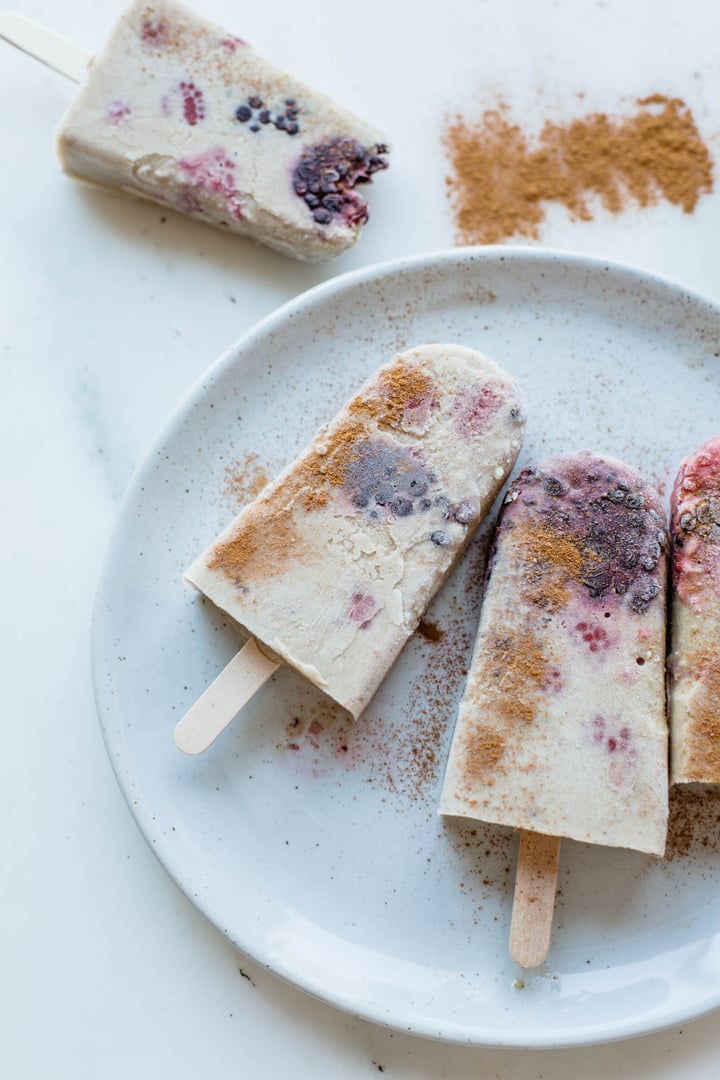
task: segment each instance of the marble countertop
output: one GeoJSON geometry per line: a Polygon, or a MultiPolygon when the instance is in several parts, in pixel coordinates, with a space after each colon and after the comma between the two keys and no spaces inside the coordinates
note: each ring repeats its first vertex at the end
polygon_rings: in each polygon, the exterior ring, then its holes
{"type": "MultiPolygon", "coordinates": [[[[716,1076],[720,1039],[715,1015],[623,1042],[568,1050],[514,1051],[445,1045],[374,1026],[310,998],[237,953],[179,891],[145,845],[115,781],[98,726],[90,676],[89,637],[95,587],[120,500],[149,443],[190,385],[241,334],[280,304],[333,275],[397,256],[450,247],[457,237],[445,190],[444,123],[459,110],[471,116],[501,98],[532,126],[575,101],[586,111],[612,108],[656,92],[686,101],[714,158],[720,151],[720,10],[705,1],[566,0],[415,3],[412,10],[372,0],[351,11],[322,0],[236,10],[229,0],[208,0],[203,9],[275,60],[389,131],[395,159],[371,196],[372,219],[357,249],[330,264],[309,267],[147,205],[84,189],[62,175],[52,153],[53,130],[73,94],[73,84],[0,42],[0,174],[2,423],[3,559],[7,568],[1,617],[6,748],[0,762],[0,810],[5,823],[0,891],[3,1032],[0,1059],[7,1076],[229,1076],[469,1078],[484,1075],[520,1080],[549,1076],[707,1078],[716,1076]]],[[[583,223],[554,208],[542,225],[537,243],[627,262],[673,278],[713,298],[720,299],[720,192],[718,188],[687,214],[665,203],[612,215],[599,208],[583,223]]],[[[111,0],[16,0],[14,7],[93,50],[120,9],[111,0]]]]}

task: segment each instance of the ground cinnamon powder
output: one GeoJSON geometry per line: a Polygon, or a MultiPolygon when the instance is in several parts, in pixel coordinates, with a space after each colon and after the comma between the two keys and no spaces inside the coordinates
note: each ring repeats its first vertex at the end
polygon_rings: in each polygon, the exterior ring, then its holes
{"type": "Polygon", "coordinates": [[[585,555],[572,539],[555,533],[538,524],[532,528],[521,529],[518,540],[522,548],[528,599],[539,607],[552,611],[558,610],[567,600],[569,594],[568,581],[580,582],[585,555]]]}
{"type": "Polygon", "coordinates": [[[718,663],[718,655],[706,657],[703,666],[705,670],[703,680],[694,696],[689,728],[689,748],[684,773],[687,778],[717,782],[720,777],[720,718],[718,714],[718,701],[720,701],[720,669],[718,663]]]}
{"type": "Polygon", "coordinates": [[[240,589],[252,580],[270,576],[290,559],[300,557],[300,542],[296,521],[296,503],[307,513],[327,506],[332,490],[342,487],[353,463],[361,459],[374,426],[402,426],[406,411],[425,401],[434,402],[434,381],[423,369],[402,363],[397,363],[381,373],[376,385],[349,403],[348,417],[339,420],[316,438],[310,450],[296,462],[294,469],[279,482],[267,500],[261,499],[246,511],[233,535],[214,548],[208,559],[208,568],[221,570],[240,589]]]}
{"type": "Polygon", "coordinates": [[[223,494],[239,507],[254,499],[268,482],[268,474],[255,453],[248,453],[243,460],[239,460],[225,468],[226,479],[223,494]]]}
{"type": "Polygon", "coordinates": [[[545,653],[539,640],[531,630],[516,632],[509,632],[506,637],[486,640],[486,666],[481,688],[482,698],[481,723],[467,733],[460,747],[463,758],[462,773],[470,787],[479,780],[487,780],[488,773],[500,766],[507,748],[508,739],[517,738],[518,726],[531,724],[536,719],[538,696],[548,680],[553,667],[552,660],[545,653]]]}
{"type": "Polygon", "coordinates": [[[460,116],[450,125],[445,141],[453,173],[446,179],[461,243],[495,243],[513,237],[537,238],[549,203],[562,204],[574,220],[592,220],[594,200],[615,215],[632,203],[644,208],[663,199],[692,213],[701,195],[713,191],[713,161],[688,107],[679,99],[656,94],[635,101],[635,111],[623,117],[597,113],[562,124],[546,121],[535,144],[512,118],[505,103],[484,112],[478,123],[470,124],[460,116]]]}
{"type": "Polygon", "coordinates": [[[372,416],[380,426],[401,427],[409,409],[420,406],[425,400],[429,404],[436,403],[434,379],[418,366],[402,363],[393,366],[381,372],[378,378],[377,393],[364,399],[358,399],[351,405],[351,411],[364,412],[372,416]]]}

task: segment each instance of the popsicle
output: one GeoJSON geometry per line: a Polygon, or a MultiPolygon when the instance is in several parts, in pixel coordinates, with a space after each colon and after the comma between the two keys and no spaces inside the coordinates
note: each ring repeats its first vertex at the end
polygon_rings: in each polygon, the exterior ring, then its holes
{"type": "MultiPolygon", "coordinates": [[[[516,883],[516,915],[519,889],[527,902],[537,901],[554,881],[560,837],[663,855],[666,837],[668,792],[665,699],[665,569],[667,542],[663,511],[658,496],[635,470],[615,459],[585,453],[556,457],[522,471],[506,495],[494,545],[471,668],[460,707],[441,797],[440,812],[523,829],[521,860],[532,858],[527,837],[541,838],[538,872],[546,883],[528,883],[525,865],[516,883]]],[[[511,939],[511,953],[521,964],[533,966],[545,957],[549,940],[549,922],[543,939],[529,955],[511,939]]]]}
{"type": "Polygon", "coordinates": [[[716,436],[682,461],[671,497],[671,534],[673,542],[672,578],[673,583],[671,649],[669,665],[669,693],[671,736],[671,780],[675,783],[720,783],[720,436],[716,436]]]}
{"type": "MultiPolygon", "coordinates": [[[[358,188],[387,166],[387,141],[376,129],[262,58],[244,41],[172,0],[137,0],[119,20],[102,54],[88,65],[81,90],[61,124],[57,145],[61,165],[70,175],[110,189],[149,199],[223,230],[250,237],[295,258],[310,261],[332,258],[356,244],[369,209],[358,188]]],[[[68,74],[78,75],[78,50],[68,53],[68,74]]],[[[17,24],[5,34],[17,43],[17,24]]]]}
{"type": "MultiPolygon", "coordinates": [[[[355,717],[360,715],[494,500],[517,458],[524,432],[524,410],[516,383],[495,363],[474,350],[460,345],[428,344],[405,351],[380,368],[290,466],[249,503],[186,572],[186,579],[226,612],[250,635],[264,656],[294,668],[355,717]]],[[[191,711],[177,727],[176,742],[190,753],[202,748],[194,737],[205,721],[191,711]]],[[[229,713],[219,722],[220,730],[242,706],[234,691],[221,707],[229,713]]]]}

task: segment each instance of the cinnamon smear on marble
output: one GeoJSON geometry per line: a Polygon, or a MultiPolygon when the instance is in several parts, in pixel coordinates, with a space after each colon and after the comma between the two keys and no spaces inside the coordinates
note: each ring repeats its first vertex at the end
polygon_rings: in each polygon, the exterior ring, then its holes
{"type": "Polygon", "coordinates": [[[508,106],[501,101],[472,124],[459,115],[450,125],[444,142],[453,172],[446,181],[455,216],[459,243],[498,243],[512,237],[538,238],[549,204],[564,205],[572,220],[592,220],[598,202],[606,211],[617,215],[632,205],[645,208],[664,200],[691,214],[702,195],[714,190],[713,161],[689,108],[681,99],[655,94],[637,100],[631,114],[618,116],[596,113],[561,124],[548,119],[534,142],[512,118],[508,106]]]}

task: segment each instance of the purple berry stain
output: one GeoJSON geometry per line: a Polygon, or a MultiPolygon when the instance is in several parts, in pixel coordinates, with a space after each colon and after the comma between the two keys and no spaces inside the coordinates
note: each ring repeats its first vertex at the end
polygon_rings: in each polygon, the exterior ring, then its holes
{"type": "Polygon", "coordinates": [[[205,108],[203,94],[193,81],[182,81],[178,84],[183,103],[183,115],[186,122],[189,126],[196,126],[205,116],[205,108]]]}
{"type": "Polygon", "coordinates": [[[160,19],[155,21],[151,19],[145,19],[141,25],[140,36],[142,42],[147,48],[162,49],[167,47],[171,39],[171,28],[169,23],[164,19],[160,19]]]}
{"type": "Polygon", "coordinates": [[[487,430],[493,418],[503,403],[504,398],[491,387],[485,384],[469,388],[455,403],[453,409],[456,429],[461,436],[468,440],[484,434],[487,430]]]}
{"type": "Polygon", "coordinates": [[[550,694],[557,694],[562,690],[564,683],[561,670],[556,667],[549,667],[543,680],[542,687],[544,691],[550,694]]]}
{"type": "Polygon", "coordinates": [[[607,723],[604,717],[598,715],[592,719],[593,741],[604,749],[609,755],[628,752],[631,742],[631,733],[625,725],[616,733],[608,734],[607,723]]]}
{"type": "Polygon", "coordinates": [[[375,519],[381,515],[399,518],[406,517],[423,508],[421,501],[426,500],[436,476],[428,470],[421,452],[416,448],[400,446],[390,442],[368,440],[357,445],[355,457],[348,463],[343,486],[346,495],[354,506],[365,511],[375,519]]]}
{"type": "Polygon", "coordinates": [[[361,630],[367,630],[380,609],[379,605],[373,596],[362,589],[358,589],[352,595],[348,615],[351,621],[358,623],[361,630]]]}
{"type": "Polygon", "coordinates": [[[314,219],[320,226],[338,222],[352,227],[368,221],[368,206],[355,189],[357,185],[369,182],[374,173],[388,167],[384,156],[388,149],[380,144],[371,151],[352,139],[338,136],[304,149],[293,171],[292,182],[295,193],[304,200],[314,219]]]}
{"type": "Polygon", "coordinates": [[[589,623],[585,621],[581,621],[575,625],[575,629],[581,637],[583,641],[587,645],[590,652],[597,653],[606,650],[610,647],[610,637],[603,627],[598,626],[594,627],[589,623]]]}
{"type": "Polygon", "coordinates": [[[233,54],[239,47],[250,47],[247,41],[235,35],[228,35],[219,42],[220,46],[233,54]]]}
{"type": "Polygon", "coordinates": [[[609,786],[622,795],[627,795],[632,791],[635,781],[635,772],[634,767],[637,753],[630,729],[624,725],[616,731],[610,730],[607,720],[602,715],[596,715],[591,722],[592,741],[607,755],[608,763],[607,778],[609,786]]]}
{"type": "Polygon", "coordinates": [[[210,151],[202,152],[179,162],[180,167],[191,181],[191,186],[185,189],[184,197],[188,205],[183,205],[183,209],[187,209],[193,197],[201,210],[201,205],[194,194],[193,189],[204,190],[224,196],[229,211],[238,221],[243,219],[241,203],[237,190],[235,180],[234,163],[220,147],[210,151]]]}
{"type": "MultiPolygon", "coordinates": [[[[661,591],[667,542],[664,518],[658,497],[633,470],[583,452],[571,458],[556,458],[539,468],[529,467],[522,471],[509,490],[500,531],[512,530],[517,523],[527,537],[528,551],[540,562],[564,557],[566,574],[583,586],[591,600],[616,597],[638,615],[643,614],[661,591]]],[[[589,622],[581,633],[591,651],[596,652],[607,647],[605,631],[593,629],[589,622]]]]}
{"type": "Polygon", "coordinates": [[[123,125],[128,119],[132,113],[132,106],[128,103],[119,99],[110,103],[106,111],[106,117],[107,121],[115,126],[123,125]]]}

